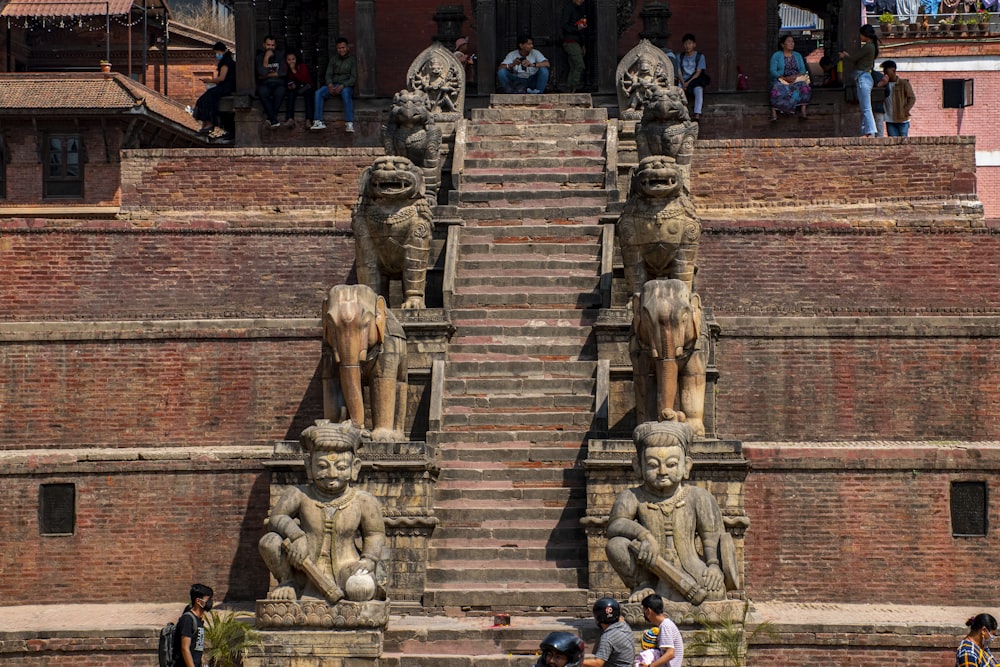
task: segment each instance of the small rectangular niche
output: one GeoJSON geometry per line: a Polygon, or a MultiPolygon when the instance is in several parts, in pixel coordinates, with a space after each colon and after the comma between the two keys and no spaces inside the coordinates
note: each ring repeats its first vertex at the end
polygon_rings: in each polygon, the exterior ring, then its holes
{"type": "Polygon", "coordinates": [[[987,486],[985,482],[964,481],[951,483],[950,504],[952,531],[953,537],[981,537],[987,535],[988,527],[988,499],[987,486]]]}
{"type": "Polygon", "coordinates": [[[39,489],[39,531],[41,535],[50,536],[73,535],[75,530],[75,483],[55,483],[53,484],[40,484],[39,489]]]}

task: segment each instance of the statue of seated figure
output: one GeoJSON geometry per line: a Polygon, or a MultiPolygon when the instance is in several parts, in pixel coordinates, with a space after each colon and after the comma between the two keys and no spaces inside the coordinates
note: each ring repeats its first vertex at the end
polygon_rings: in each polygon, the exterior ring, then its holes
{"type": "Polygon", "coordinates": [[[608,560],[632,592],[628,602],[639,602],[648,595],[658,593],[665,599],[688,602],[697,605],[706,600],[724,600],[727,589],[735,589],[739,580],[733,539],[725,529],[719,505],[709,491],[686,483],[692,463],[686,454],[694,436],[690,425],[678,422],[647,422],[637,427],[633,434],[636,451],[633,467],[643,480],[643,485],[620,492],[612,508],[607,529],[608,542],[606,548],[608,560]]]}
{"type": "Polygon", "coordinates": [[[350,486],[357,478],[362,463],[356,454],[362,433],[351,424],[317,420],[315,424],[304,430],[300,437],[310,484],[291,486],[284,491],[271,510],[266,526],[268,531],[259,542],[260,554],[279,584],[267,595],[270,600],[323,600],[335,605],[342,599],[358,602],[385,598],[385,576],[379,563],[386,537],[380,504],[373,495],[350,486]],[[355,543],[358,534],[362,541],[360,554],[355,543]]]}

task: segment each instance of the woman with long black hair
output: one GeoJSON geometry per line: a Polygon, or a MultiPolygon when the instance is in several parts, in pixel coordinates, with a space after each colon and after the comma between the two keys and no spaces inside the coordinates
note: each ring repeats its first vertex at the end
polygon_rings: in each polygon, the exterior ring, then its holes
{"type": "Polygon", "coordinates": [[[857,92],[858,101],[861,108],[861,135],[871,137],[878,136],[871,101],[871,92],[874,85],[874,79],[872,73],[879,50],[878,45],[879,41],[874,26],[866,24],[861,27],[859,32],[861,43],[861,47],[852,52],[842,51],[840,56],[844,63],[853,66],[857,92]]]}

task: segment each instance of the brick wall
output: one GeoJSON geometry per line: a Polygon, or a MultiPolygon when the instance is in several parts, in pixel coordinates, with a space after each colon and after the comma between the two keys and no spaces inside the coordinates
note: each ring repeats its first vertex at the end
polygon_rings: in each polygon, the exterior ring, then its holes
{"type": "Polygon", "coordinates": [[[260,470],[264,449],[237,454],[207,451],[182,453],[173,459],[148,454],[146,461],[128,460],[109,455],[79,461],[73,456],[0,457],[4,480],[0,494],[5,511],[4,547],[0,560],[5,575],[0,582],[1,603],[119,602],[124,594],[131,601],[186,600],[191,583],[199,580],[213,587],[218,599],[252,600],[265,594],[268,578],[256,546],[267,510],[269,476],[260,470]],[[76,485],[76,522],[73,536],[40,536],[37,507],[40,483],[72,483],[76,485]]]}
{"type": "Polygon", "coordinates": [[[328,209],[328,225],[349,228],[350,207],[357,201],[359,175],[383,150],[374,148],[338,149],[267,148],[263,149],[231,149],[122,151],[122,210],[139,213],[162,209],[208,211],[224,210],[278,212],[291,209],[328,209]]]}
{"type": "MultiPolygon", "coordinates": [[[[997,584],[979,573],[993,572],[1000,563],[998,533],[991,529],[988,537],[953,537],[949,502],[951,481],[986,481],[989,499],[995,496],[1000,455],[994,443],[933,446],[907,446],[907,442],[890,446],[798,446],[794,444],[744,443],[744,452],[753,467],[746,483],[746,503],[752,524],[746,534],[747,591],[751,598],[767,600],[902,604],[990,606],[996,600],[997,584]]],[[[994,501],[988,507],[989,526],[997,525],[1000,509],[994,501]]]]}

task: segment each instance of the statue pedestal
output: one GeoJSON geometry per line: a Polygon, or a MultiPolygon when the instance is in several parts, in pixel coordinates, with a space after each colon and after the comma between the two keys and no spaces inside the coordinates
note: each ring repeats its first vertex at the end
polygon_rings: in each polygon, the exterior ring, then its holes
{"type": "Polygon", "coordinates": [[[244,667],[379,667],[383,646],[383,634],[381,630],[345,629],[316,631],[307,630],[283,631],[263,631],[263,646],[250,650],[244,662],[244,667]]]}

